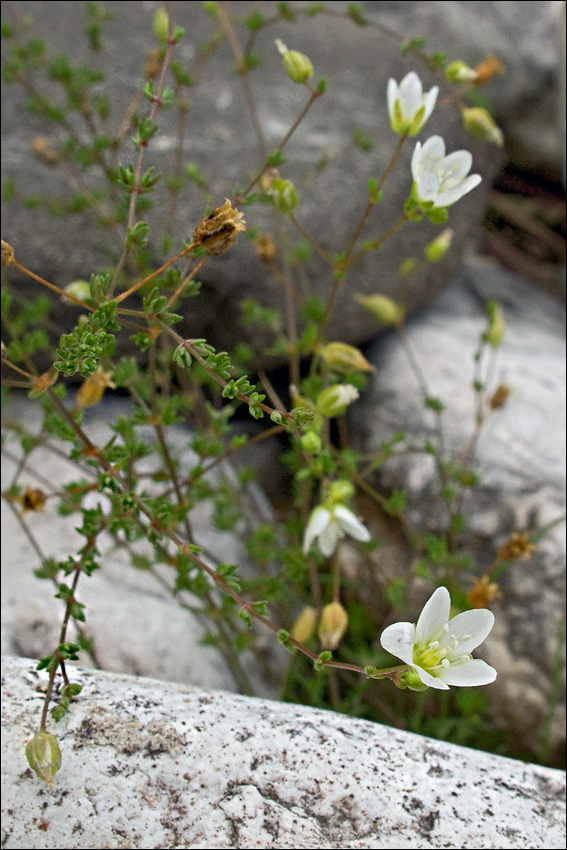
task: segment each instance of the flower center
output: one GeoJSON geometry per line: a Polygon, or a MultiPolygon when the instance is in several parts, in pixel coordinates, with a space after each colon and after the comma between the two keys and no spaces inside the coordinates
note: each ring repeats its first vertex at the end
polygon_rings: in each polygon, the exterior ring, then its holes
{"type": "MultiPolygon", "coordinates": [[[[458,648],[460,641],[453,635],[450,636],[448,641],[441,643],[441,639],[448,631],[449,627],[446,623],[441,630],[441,634],[437,633],[428,643],[414,646],[413,657],[414,663],[433,675],[442,668],[446,669],[453,664],[470,660],[470,655],[460,653],[458,648]]],[[[461,640],[467,640],[470,636],[466,635],[461,640]]]]}

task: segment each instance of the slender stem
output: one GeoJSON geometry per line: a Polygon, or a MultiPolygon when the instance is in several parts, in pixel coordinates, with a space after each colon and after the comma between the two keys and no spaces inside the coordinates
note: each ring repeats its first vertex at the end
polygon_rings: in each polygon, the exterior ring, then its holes
{"type": "Polygon", "coordinates": [[[116,303],[119,303],[157,276],[179,259],[189,253],[189,252],[194,246],[193,241],[187,248],[165,263],[158,269],[134,285],[129,289],[118,296],[114,299],[116,303]]]}
{"type": "MultiPolygon", "coordinates": [[[[347,262],[350,257],[357,241],[365,225],[372,210],[376,204],[368,200],[366,207],[349,243],[346,253],[347,262]]],[[[399,138],[396,148],[389,162],[384,170],[376,188],[376,194],[380,192],[401,151],[404,142],[407,137],[404,133],[399,138]]]]}
{"type": "Polygon", "coordinates": [[[11,264],[30,277],[62,296],[67,300],[69,300],[86,310],[93,311],[94,308],[84,303],[84,302],[65,292],[55,285],[47,281],[25,267],[15,260],[12,260],[11,264]]]}
{"type": "MultiPolygon", "coordinates": [[[[161,98],[174,44],[173,37],[174,24],[173,19],[173,2],[167,2],[167,9],[169,18],[167,46],[155,94],[153,95],[151,107],[148,119],[152,122],[161,103],[161,98]]],[[[148,142],[140,142],[139,151],[134,173],[134,181],[131,192],[127,224],[128,232],[133,227],[135,218],[137,201],[140,193],[140,183],[143,159],[148,142]]],[[[112,297],[121,272],[125,264],[129,249],[126,242],[119,260],[109,287],[108,298],[112,297]]]]}

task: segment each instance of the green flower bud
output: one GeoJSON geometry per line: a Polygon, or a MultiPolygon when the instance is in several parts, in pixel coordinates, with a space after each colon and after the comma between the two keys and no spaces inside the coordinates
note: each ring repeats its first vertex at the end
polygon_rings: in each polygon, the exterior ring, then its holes
{"type": "Polygon", "coordinates": [[[321,645],[324,650],[333,650],[337,647],[345,633],[348,625],[348,616],[346,611],[342,605],[338,602],[334,602],[324,606],[319,625],[318,633],[321,645]]]}
{"type": "Polygon", "coordinates": [[[308,430],[300,439],[300,443],[303,450],[310,454],[316,455],[321,451],[322,445],[321,437],[313,430],[308,430]]]}
{"type": "Polygon", "coordinates": [[[357,300],[365,307],[381,322],[388,325],[396,325],[401,324],[405,316],[405,306],[384,295],[378,294],[367,296],[358,296],[357,300]]]}
{"type": "Polygon", "coordinates": [[[291,181],[278,177],[272,181],[271,185],[268,192],[272,199],[272,203],[278,211],[284,214],[290,214],[295,210],[299,202],[298,194],[291,181]]]}
{"type": "Polygon", "coordinates": [[[329,487],[328,502],[335,504],[339,504],[349,501],[353,496],[355,491],[354,487],[350,481],[344,479],[340,479],[331,483],[329,487]]]}
{"type": "Polygon", "coordinates": [[[350,384],[335,384],[323,390],[317,398],[316,403],[317,410],[324,416],[330,418],[335,417],[343,413],[346,409],[348,405],[358,398],[359,394],[355,387],[350,384]]]}
{"type": "Polygon", "coordinates": [[[445,75],[450,82],[457,83],[463,83],[475,80],[478,76],[479,73],[462,61],[454,61],[447,66],[445,70],[445,75]]]}
{"type": "Polygon", "coordinates": [[[61,766],[61,753],[58,742],[55,736],[45,732],[38,732],[27,744],[25,748],[25,754],[28,762],[33,771],[51,787],[53,783],[54,776],[61,766]]]}
{"type": "Polygon", "coordinates": [[[462,110],[463,125],[466,131],[476,138],[483,140],[496,145],[501,148],[504,143],[504,139],[502,131],[496,124],[487,110],[481,107],[470,107],[462,110]]]}
{"type": "Polygon", "coordinates": [[[500,346],[503,340],[505,329],[505,322],[501,307],[498,303],[492,302],[489,306],[488,312],[489,314],[489,323],[488,330],[484,333],[483,338],[488,344],[495,348],[500,346]]]}
{"type": "Polygon", "coordinates": [[[155,11],[153,24],[155,37],[161,42],[166,43],[168,38],[169,28],[169,16],[165,7],[159,6],[155,11]]]}
{"type": "MultiPolygon", "coordinates": [[[[64,287],[64,291],[75,298],[83,302],[90,297],[91,293],[90,285],[86,280],[78,279],[64,287]]],[[[63,296],[61,296],[61,300],[67,303],[67,299],[63,296]]]]}
{"type": "Polygon", "coordinates": [[[298,51],[288,50],[287,46],[279,39],[275,39],[275,43],[282,57],[285,69],[292,80],[297,83],[302,84],[312,77],[314,73],[314,69],[312,64],[308,57],[298,51]]]}
{"type": "Polygon", "coordinates": [[[409,257],[402,262],[399,267],[398,271],[401,276],[405,276],[413,272],[417,265],[417,261],[413,258],[409,257]]]}
{"type": "Polygon", "coordinates": [[[321,347],[318,352],[321,357],[327,366],[331,369],[342,374],[348,374],[359,371],[367,371],[372,368],[370,364],[357,348],[348,344],[339,342],[334,342],[321,347]]]}
{"type": "Polygon", "coordinates": [[[434,240],[427,245],[424,250],[424,254],[428,261],[433,262],[441,261],[445,257],[449,250],[451,245],[454,231],[448,227],[434,240]]]}

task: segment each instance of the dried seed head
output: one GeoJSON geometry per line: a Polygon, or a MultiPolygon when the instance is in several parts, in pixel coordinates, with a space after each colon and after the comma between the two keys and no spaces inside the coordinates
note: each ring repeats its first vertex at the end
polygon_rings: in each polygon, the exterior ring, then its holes
{"type": "Polygon", "coordinates": [[[490,399],[489,404],[492,409],[496,409],[502,407],[505,403],[507,399],[511,392],[511,388],[505,384],[500,384],[497,388],[490,399]]]}
{"type": "Polygon", "coordinates": [[[150,52],[143,68],[143,73],[146,80],[154,79],[159,73],[161,69],[162,63],[161,51],[156,48],[150,52]]]}
{"type": "Polygon", "coordinates": [[[11,245],[3,240],[1,240],[1,266],[9,265],[14,262],[15,257],[14,250],[11,245]]]}
{"type": "Polygon", "coordinates": [[[508,561],[524,556],[530,557],[531,553],[536,546],[530,542],[528,533],[519,534],[518,532],[513,532],[511,536],[497,551],[497,559],[508,561]]]}
{"type": "Polygon", "coordinates": [[[32,488],[27,486],[24,493],[17,497],[16,501],[23,506],[20,513],[21,517],[30,511],[43,512],[47,494],[39,488],[32,488]]]}
{"type": "Polygon", "coordinates": [[[243,214],[233,207],[227,198],[224,205],[213,210],[209,215],[200,221],[194,231],[193,240],[195,247],[204,247],[209,255],[217,256],[224,253],[230,248],[239,232],[246,230],[243,214]]]}
{"type": "Polygon", "coordinates": [[[481,62],[474,69],[476,76],[474,80],[474,86],[479,87],[486,85],[496,74],[500,75],[506,73],[506,67],[495,55],[489,55],[481,62]]]}
{"type": "Polygon", "coordinates": [[[467,595],[467,597],[473,608],[481,609],[489,606],[490,602],[497,598],[501,598],[502,594],[497,583],[491,582],[488,575],[476,579],[473,586],[467,595]]]}
{"type": "Polygon", "coordinates": [[[32,143],[32,150],[35,156],[43,163],[50,166],[56,165],[60,161],[60,156],[56,149],[51,145],[48,139],[44,136],[37,136],[32,143]]]}
{"type": "Polygon", "coordinates": [[[256,237],[255,241],[256,251],[258,255],[264,262],[269,263],[276,257],[277,249],[272,238],[271,234],[267,234],[256,237]]]}

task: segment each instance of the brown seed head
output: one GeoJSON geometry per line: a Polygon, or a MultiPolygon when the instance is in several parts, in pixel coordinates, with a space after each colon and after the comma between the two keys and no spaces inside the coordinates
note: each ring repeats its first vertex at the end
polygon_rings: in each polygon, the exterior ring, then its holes
{"type": "Polygon", "coordinates": [[[3,240],[1,240],[1,266],[9,265],[14,261],[15,257],[14,250],[11,245],[3,240]]]}
{"type": "Polygon", "coordinates": [[[204,247],[209,255],[217,256],[223,254],[230,248],[239,232],[246,230],[243,214],[233,207],[227,198],[224,205],[213,210],[209,215],[200,221],[194,231],[193,240],[195,247],[204,247]]]}

